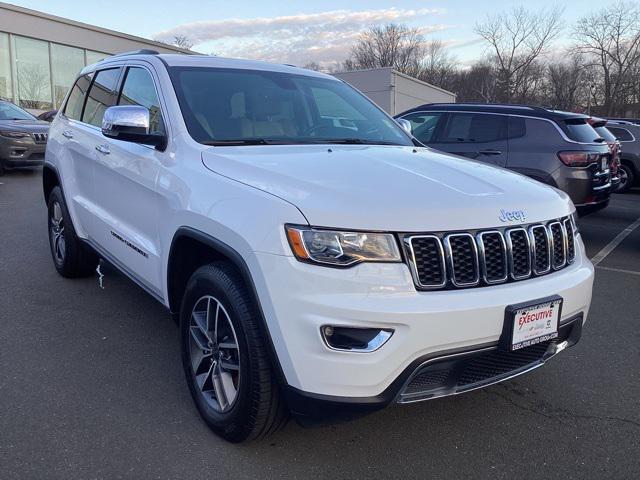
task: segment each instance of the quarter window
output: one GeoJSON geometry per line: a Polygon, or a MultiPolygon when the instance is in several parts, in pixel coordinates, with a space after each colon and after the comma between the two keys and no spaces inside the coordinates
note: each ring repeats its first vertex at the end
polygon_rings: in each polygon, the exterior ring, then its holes
{"type": "Polygon", "coordinates": [[[502,115],[464,113],[451,113],[446,123],[442,137],[439,141],[447,143],[484,143],[507,139],[507,116],[502,115]]]}
{"type": "Polygon", "coordinates": [[[156,91],[153,80],[148,71],[142,68],[135,67],[128,68],[120,97],[118,101],[118,105],[136,105],[146,107],[150,113],[150,133],[155,133],[162,134],[165,130],[161,113],[160,103],[156,91]]]}
{"type": "Polygon", "coordinates": [[[116,101],[116,95],[115,93],[120,72],[120,68],[103,70],[98,71],[91,86],[82,117],[83,122],[96,126],[101,127],[104,111],[109,107],[115,105],[116,101]]]}
{"type": "Polygon", "coordinates": [[[634,139],[633,135],[631,134],[629,130],[622,128],[607,126],[608,129],[618,140],[623,141],[633,141],[634,139]]]}
{"type": "Polygon", "coordinates": [[[413,136],[423,143],[430,143],[433,139],[437,126],[442,114],[435,112],[431,113],[427,112],[416,112],[403,117],[410,122],[413,136]]]}

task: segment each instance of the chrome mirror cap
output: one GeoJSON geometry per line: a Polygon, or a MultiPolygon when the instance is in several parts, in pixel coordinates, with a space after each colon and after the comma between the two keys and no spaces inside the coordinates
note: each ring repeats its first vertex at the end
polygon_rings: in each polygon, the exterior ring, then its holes
{"type": "Polygon", "coordinates": [[[117,137],[120,132],[134,133],[139,134],[149,134],[150,118],[149,110],[145,107],[139,106],[130,105],[126,106],[116,106],[108,107],[104,113],[102,124],[102,131],[104,135],[117,137]]]}
{"type": "Polygon", "coordinates": [[[407,120],[403,118],[399,118],[401,119],[396,119],[396,121],[400,127],[404,130],[409,134],[412,135],[412,130],[411,123],[407,120]]]}

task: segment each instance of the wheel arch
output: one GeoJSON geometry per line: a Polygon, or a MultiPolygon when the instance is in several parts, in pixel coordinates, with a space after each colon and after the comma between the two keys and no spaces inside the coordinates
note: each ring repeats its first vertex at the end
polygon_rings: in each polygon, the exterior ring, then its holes
{"type": "Polygon", "coordinates": [[[171,243],[167,265],[167,299],[170,311],[174,314],[178,314],[180,310],[180,304],[188,281],[193,272],[202,265],[217,261],[227,261],[237,270],[245,284],[257,311],[263,336],[268,346],[271,361],[279,383],[283,385],[287,384],[283,370],[278,358],[265,316],[250,269],[246,261],[238,251],[224,242],[206,233],[191,227],[184,226],[179,228],[174,235],[171,243]]]}
{"type": "Polygon", "coordinates": [[[49,201],[48,200],[52,190],[57,186],[62,187],[59,174],[55,166],[49,163],[45,163],[43,169],[42,179],[43,185],[43,192],[45,203],[49,201]]]}

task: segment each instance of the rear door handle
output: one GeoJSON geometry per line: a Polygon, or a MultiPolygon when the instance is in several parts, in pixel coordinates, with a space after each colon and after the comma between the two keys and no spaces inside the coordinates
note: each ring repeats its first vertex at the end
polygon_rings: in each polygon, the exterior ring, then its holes
{"type": "Polygon", "coordinates": [[[484,155],[501,155],[502,153],[503,152],[498,150],[492,149],[486,149],[488,150],[483,150],[479,151],[479,154],[484,155]]]}
{"type": "Polygon", "coordinates": [[[110,154],[110,150],[108,146],[106,145],[97,145],[95,148],[97,151],[101,153],[106,155],[110,154]]]}
{"type": "Polygon", "coordinates": [[[66,130],[62,132],[62,134],[63,136],[69,139],[71,139],[73,138],[73,134],[72,131],[68,130],[66,130]]]}

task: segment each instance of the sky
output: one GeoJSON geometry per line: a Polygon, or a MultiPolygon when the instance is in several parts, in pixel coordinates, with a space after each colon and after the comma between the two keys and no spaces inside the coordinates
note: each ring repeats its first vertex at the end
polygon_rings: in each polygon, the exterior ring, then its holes
{"type": "MultiPolygon", "coordinates": [[[[146,38],[169,40],[175,34],[185,35],[195,42],[193,50],[203,53],[232,57],[257,59],[299,65],[315,62],[326,68],[336,68],[348,55],[351,47],[361,32],[372,26],[395,22],[418,28],[427,39],[440,39],[450,48],[450,52],[462,65],[468,65],[485,53],[485,46],[474,32],[474,25],[488,16],[524,3],[505,0],[400,0],[392,1],[370,0],[324,0],[315,2],[290,0],[256,0],[216,1],[198,0],[176,1],[152,0],[111,0],[107,2],[88,2],[84,0],[14,0],[9,3],[146,38]]],[[[573,0],[557,1],[541,0],[523,4],[528,8],[563,6],[565,30],[557,41],[556,48],[560,49],[570,41],[570,28],[577,19],[610,4],[614,0],[573,0]]]]}

